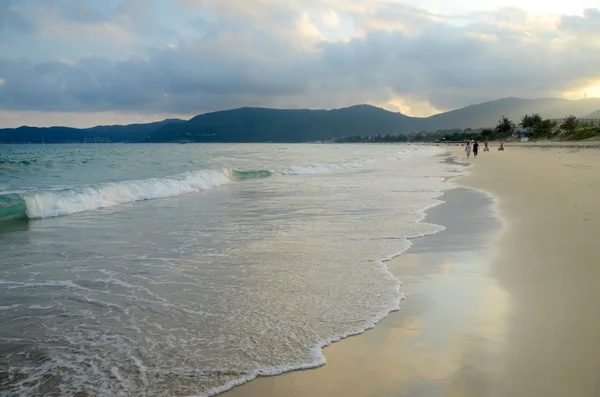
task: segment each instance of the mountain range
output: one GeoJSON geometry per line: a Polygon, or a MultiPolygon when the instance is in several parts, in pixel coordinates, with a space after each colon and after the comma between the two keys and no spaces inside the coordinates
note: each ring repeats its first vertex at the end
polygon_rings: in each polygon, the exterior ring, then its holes
{"type": "Polygon", "coordinates": [[[517,123],[524,114],[538,113],[545,118],[561,118],[571,114],[581,118],[600,118],[600,98],[591,98],[574,101],[563,99],[535,99],[505,98],[438,114],[426,118],[412,117],[368,105],[358,105],[340,109],[328,110],[244,108],[201,114],[189,120],[169,119],[154,123],[95,127],[83,129],[64,127],[25,127],[0,129],[0,142],[17,143],[112,142],[299,142],[322,141],[353,135],[383,135],[457,128],[493,128],[503,115],[517,123]]]}
{"type": "Polygon", "coordinates": [[[166,120],[145,124],[113,125],[99,126],[82,129],[58,126],[54,127],[34,127],[24,126],[16,128],[12,128],[0,129],[0,142],[9,143],[23,143],[27,142],[32,143],[51,143],[92,142],[96,141],[103,142],[139,142],[148,138],[150,134],[164,126],[171,124],[184,123],[184,120],[176,119],[166,119],[166,120]]]}

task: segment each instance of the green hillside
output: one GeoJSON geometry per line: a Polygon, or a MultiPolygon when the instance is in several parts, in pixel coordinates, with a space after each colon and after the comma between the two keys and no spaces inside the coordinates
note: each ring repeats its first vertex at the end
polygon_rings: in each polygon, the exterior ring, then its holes
{"type": "Polygon", "coordinates": [[[558,119],[573,114],[578,117],[600,117],[600,99],[592,98],[575,101],[563,99],[533,99],[505,98],[446,112],[425,118],[411,117],[368,105],[359,105],[340,109],[328,110],[244,108],[201,114],[187,121],[175,119],[152,123],[121,126],[102,126],[85,129],[62,127],[39,128],[35,127],[21,127],[14,129],[0,129],[0,142],[10,143],[37,142],[55,143],[74,142],[178,142],[182,141],[197,142],[300,142],[325,141],[348,136],[370,136],[458,128],[492,128],[503,115],[518,123],[523,115],[538,113],[544,118],[558,119]]]}

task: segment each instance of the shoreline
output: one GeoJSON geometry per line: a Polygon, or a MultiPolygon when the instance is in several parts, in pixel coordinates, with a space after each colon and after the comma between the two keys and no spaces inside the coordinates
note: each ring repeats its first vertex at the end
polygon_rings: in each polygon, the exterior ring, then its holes
{"type": "MultiPolygon", "coordinates": [[[[499,372],[492,377],[491,395],[548,396],[569,396],[596,397],[600,392],[600,359],[595,350],[600,329],[600,313],[596,306],[600,296],[595,284],[600,277],[600,248],[596,237],[600,234],[600,205],[597,200],[600,195],[600,151],[568,148],[529,147],[510,147],[504,152],[486,153],[471,162],[476,164],[468,175],[458,180],[460,185],[476,188],[499,197],[498,209],[508,226],[499,238],[497,254],[492,267],[494,276],[510,296],[512,309],[506,323],[508,345],[498,359],[502,364],[499,372]]],[[[463,157],[463,153],[456,150],[454,154],[463,157]]]]}
{"type": "Polygon", "coordinates": [[[600,276],[600,247],[596,237],[600,235],[600,151],[556,147],[508,146],[505,152],[491,151],[469,161],[465,159],[461,147],[448,148],[457,162],[471,164],[466,175],[452,180],[459,187],[445,192],[441,199],[446,203],[428,210],[424,221],[446,216],[433,222],[447,227],[443,232],[414,240],[411,249],[389,263],[388,267],[402,282],[402,290],[407,296],[399,311],[392,313],[371,330],[324,348],[327,364],[317,369],[293,372],[274,377],[260,378],[226,392],[222,396],[355,396],[426,397],[435,396],[466,397],[538,397],[597,397],[600,391],[600,358],[596,349],[600,328],[599,291],[596,284],[600,276]],[[495,231],[489,223],[498,220],[495,231]],[[455,201],[447,198],[456,194],[455,201]]]}
{"type": "MultiPolygon", "coordinates": [[[[436,273],[440,270],[435,268],[443,255],[454,248],[448,246],[446,235],[454,233],[455,228],[461,231],[457,234],[462,236],[471,234],[471,241],[476,241],[483,251],[489,244],[489,240],[500,227],[500,220],[496,218],[495,213],[490,214],[494,199],[485,193],[470,189],[454,186],[443,192],[438,199],[441,203],[426,210],[423,222],[439,224],[446,228],[440,232],[411,240],[411,247],[400,255],[384,263],[391,274],[402,283],[401,292],[408,295],[408,302],[413,301],[412,295],[419,296],[418,301],[423,300],[423,293],[419,292],[419,280],[431,273],[436,273]],[[460,206],[465,202],[476,204],[478,217],[497,224],[484,224],[477,229],[477,233],[469,233],[464,225],[457,225],[447,215],[466,210],[460,206]],[[408,264],[416,257],[428,257],[427,251],[435,251],[435,259],[429,258],[429,262],[425,266],[415,269],[408,264]]],[[[357,394],[338,382],[334,385],[328,384],[332,372],[334,378],[341,375],[359,379],[365,371],[355,371],[350,368],[343,368],[348,361],[361,360],[360,356],[352,358],[352,351],[363,349],[374,342],[378,344],[401,323],[405,333],[411,334],[412,319],[406,312],[414,309],[407,309],[406,300],[402,300],[400,310],[391,312],[371,328],[359,334],[329,345],[322,349],[322,354],[327,358],[327,364],[316,368],[288,372],[275,376],[262,376],[236,387],[219,395],[231,397],[240,396],[261,396],[265,394],[285,396],[290,395],[299,396],[307,396],[339,394],[352,395],[367,395],[367,389],[364,394],[357,394]],[[303,387],[298,387],[299,382],[303,387]]],[[[455,157],[445,153],[441,161],[456,164],[455,157]]],[[[372,363],[373,371],[381,372],[376,363],[372,363]]],[[[423,309],[421,301],[416,307],[416,311],[423,309]]],[[[460,249],[460,255],[465,253],[460,249]]]]}

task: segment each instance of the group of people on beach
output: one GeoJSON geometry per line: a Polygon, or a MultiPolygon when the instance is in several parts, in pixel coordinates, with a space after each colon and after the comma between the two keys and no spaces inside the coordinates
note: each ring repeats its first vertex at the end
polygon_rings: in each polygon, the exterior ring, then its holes
{"type": "MultiPolygon", "coordinates": [[[[478,140],[475,140],[471,145],[471,141],[467,141],[467,142],[464,149],[469,160],[472,151],[473,154],[475,159],[477,157],[479,150],[480,145],[478,140]]],[[[488,141],[487,138],[484,142],[484,147],[483,151],[489,151],[488,141]]],[[[504,140],[500,140],[500,145],[498,149],[500,151],[504,151],[504,140]]]]}

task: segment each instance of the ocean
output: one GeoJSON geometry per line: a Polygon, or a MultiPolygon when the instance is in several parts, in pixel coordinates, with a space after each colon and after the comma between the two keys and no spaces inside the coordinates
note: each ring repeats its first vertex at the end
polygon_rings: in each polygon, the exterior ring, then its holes
{"type": "Polygon", "coordinates": [[[430,146],[393,145],[279,144],[76,144],[72,145],[2,145],[0,149],[0,396],[210,396],[257,377],[324,365],[323,346],[347,336],[361,333],[395,310],[403,297],[400,282],[386,269],[385,262],[409,249],[411,239],[443,231],[443,225],[423,223],[425,211],[441,202],[437,199],[453,185],[447,179],[460,173],[460,166],[445,161],[443,149],[430,146]]]}

